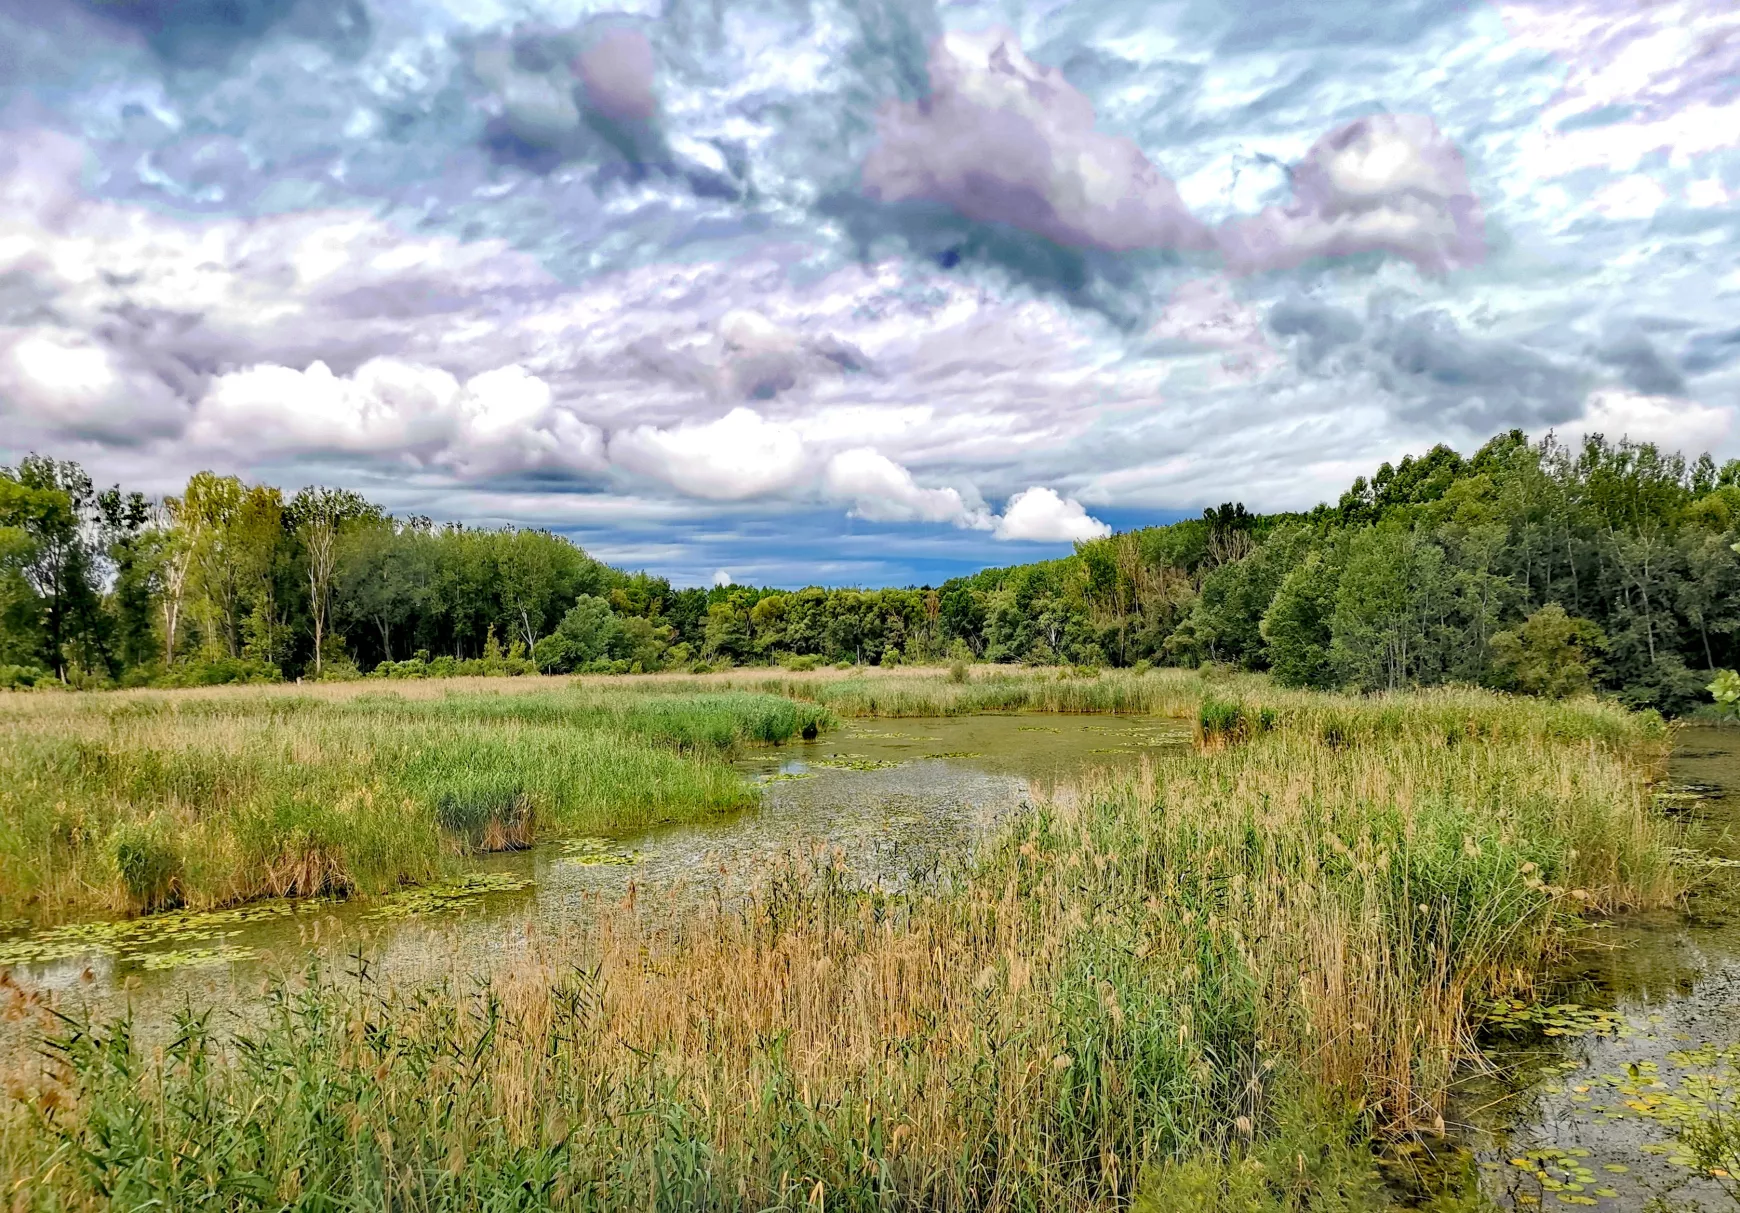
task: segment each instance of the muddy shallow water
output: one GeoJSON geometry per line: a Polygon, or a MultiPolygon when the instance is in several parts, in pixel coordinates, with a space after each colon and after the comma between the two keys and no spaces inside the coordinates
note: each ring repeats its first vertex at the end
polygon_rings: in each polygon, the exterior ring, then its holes
{"type": "Polygon", "coordinates": [[[1701,1175],[1679,1141],[1679,1129],[1713,1114],[1733,1115],[1740,1095],[1740,880],[1725,862],[1740,858],[1740,730],[1694,727],[1679,734],[1663,804],[1685,820],[1687,848],[1713,856],[1716,865],[1693,869],[1702,877],[1684,912],[1637,916],[1602,926],[1566,969],[1550,1000],[1564,1011],[1529,1011],[1520,1030],[1493,1030],[1486,1041],[1493,1072],[1471,1075],[1460,1085],[1452,1112],[1481,1162],[1489,1191],[1509,1208],[1726,1209],[1740,1207],[1740,1189],[1730,1177],[1701,1175]]]}
{"type": "Polygon", "coordinates": [[[990,714],[970,717],[852,721],[814,741],[748,751],[737,765],[763,788],[760,809],[696,824],[673,825],[608,839],[565,839],[475,861],[467,877],[445,886],[347,903],[260,903],[204,915],[170,915],[0,938],[0,961],[20,983],[102,1016],[131,1006],[144,1021],[162,1023],[183,1004],[244,1006],[273,973],[299,970],[315,957],[330,965],[352,965],[351,954],[366,954],[377,978],[401,983],[449,971],[482,971],[513,962],[533,938],[555,935],[582,916],[596,897],[684,898],[729,896],[773,859],[822,846],[838,852],[858,877],[893,884],[965,854],[990,826],[1041,788],[1188,743],[1188,731],[1179,721],[1137,717],[990,714]]]}

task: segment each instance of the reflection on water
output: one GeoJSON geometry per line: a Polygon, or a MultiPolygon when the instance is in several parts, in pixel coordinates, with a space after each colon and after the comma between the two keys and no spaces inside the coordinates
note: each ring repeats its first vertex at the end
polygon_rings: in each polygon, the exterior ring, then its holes
{"type": "Polygon", "coordinates": [[[732,896],[776,857],[819,846],[837,851],[860,879],[894,884],[965,854],[990,826],[1040,788],[1077,777],[1091,768],[1135,764],[1146,753],[1183,744],[1188,736],[1179,722],[1149,718],[1025,714],[854,722],[817,740],[750,752],[739,762],[746,775],[764,786],[760,810],[697,824],[666,826],[617,839],[562,839],[519,853],[482,857],[458,882],[355,903],[262,903],[208,915],[160,915],[124,923],[98,923],[0,940],[0,964],[10,964],[18,981],[101,1014],[131,1005],[144,1020],[161,1022],[183,1003],[245,1005],[269,974],[298,970],[316,956],[332,963],[361,948],[381,980],[405,982],[456,968],[478,970],[515,963],[533,938],[555,934],[587,915],[593,898],[655,895],[673,900],[732,896]]]}
{"type": "MultiPolygon", "coordinates": [[[[1716,866],[1683,912],[1631,917],[1597,932],[1596,945],[1578,953],[1554,1001],[1612,1010],[1608,1017],[1568,1012],[1557,1031],[1496,1035],[1488,1046],[1495,1073],[1471,1076],[1459,1089],[1455,1113],[1471,1134],[1493,1195],[1509,1208],[1648,1208],[1733,1208],[1731,1178],[1699,1175],[1678,1133],[1716,1108],[1732,1111],[1740,1094],[1740,899],[1732,868],[1716,866]]],[[[1669,771],[1674,793],[1663,806],[1685,816],[1691,848],[1724,859],[1740,858],[1740,730],[1699,728],[1682,731],[1669,771]]]]}

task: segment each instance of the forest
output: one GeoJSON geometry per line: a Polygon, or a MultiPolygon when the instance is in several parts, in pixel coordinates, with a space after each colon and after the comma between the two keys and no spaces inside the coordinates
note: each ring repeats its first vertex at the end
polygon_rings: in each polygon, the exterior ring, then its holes
{"type": "Polygon", "coordinates": [[[986,662],[1118,667],[1215,663],[1271,673],[1281,685],[1366,690],[1460,683],[1560,697],[1595,689],[1631,705],[1684,714],[1734,689],[1716,675],[1740,664],[1740,465],[1594,436],[1575,446],[1510,431],[1466,457],[1443,445],[1356,480],[1338,500],[1302,513],[1260,515],[1230,502],[1193,519],[1079,544],[1071,555],[910,588],[675,588],[665,579],[606,566],[557,533],[527,528],[485,529],[391,516],[351,490],[311,487],[292,493],[205,471],[159,501],[117,486],[100,490],[77,464],[34,454],[0,471],[0,686],[177,686],[298,679],[549,672],[623,673],[763,664],[986,662]]]}

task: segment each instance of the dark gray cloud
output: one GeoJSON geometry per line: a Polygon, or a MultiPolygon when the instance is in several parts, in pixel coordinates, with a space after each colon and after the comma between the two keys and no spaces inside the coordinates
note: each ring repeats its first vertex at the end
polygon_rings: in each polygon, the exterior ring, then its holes
{"type": "Polygon", "coordinates": [[[345,53],[354,53],[367,44],[371,31],[370,17],[363,0],[81,0],[87,9],[141,30],[155,51],[171,62],[192,66],[221,65],[246,45],[276,29],[313,39],[345,53]]]}
{"type": "Polygon", "coordinates": [[[1295,348],[1301,365],[1309,369],[1317,369],[1331,353],[1360,340],[1364,336],[1365,325],[1362,319],[1351,311],[1294,293],[1270,307],[1267,319],[1268,326],[1279,337],[1301,339],[1295,348]]]}
{"type": "Polygon", "coordinates": [[[1275,336],[1290,340],[1300,369],[1329,378],[1369,376],[1389,397],[1392,410],[1400,417],[1456,425],[1478,435],[1513,426],[1531,428],[1562,423],[1579,415],[1594,377],[1586,368],[1558,361],[1521,342],[1469,334],[1444,312],[1428,310],[1399,315],[1380,304],[1367,316],[1297,293],[1271,306],[1266,322],[1275,336]]]}
{"type": "Polygon", "coordinates": [[[1563,423],[1581,415],[1591,379],[1585,371],[1555,361],[1519,342],[1469,335],[1444,313],[1427,311],[1376,324],[1372,347],[1381,357],[1379,380],[1397,399],[1402,414],[1460,425],[1475,433],[1489,433],[1512,426],[1532,428],[1563,423]]]}
{"type": "Polygon", "coordinates": [[[1613,332],[1594,352],[1598,362],[1618,370],[1624,383],[1639,392],[1650,395],[1685,395],[1686,382],[1679,368],[1641,329],[1629,328],[1613,332]]]}

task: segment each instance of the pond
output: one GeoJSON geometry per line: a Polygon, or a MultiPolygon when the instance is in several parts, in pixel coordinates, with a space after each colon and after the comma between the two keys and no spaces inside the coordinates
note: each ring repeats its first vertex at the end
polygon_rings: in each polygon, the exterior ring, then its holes
{"type": "Polygon", "coordinates": [[[1486,1041],[1492,1071],[1472,1074],[1460,1087],[1452,1112],[1476,1151],[1491,1194],[1508,1208],[1725,1208],[1740,1204],[1740,1189],[1731,1177],[1700,1175],[1678,1141],[1678,1129],[1714,1115],[1733,1116],[1740,1100],[1740,902],[1730,861],[1740,858],[1740,729],[1692,728],[1679,733],[1663,806],[1685,820],[1688,846],[1711,856],[1684,912],[1630,917],[1599,929],[1592,947],[1579,950],[1549,997],[1554,1010],[1523,1009],[1514,1025],[1501,1024],[1486,1041]]]}
{"type": "Polygon", "coordinates": [[[1175,719],[1094,715],[989,714],[965,717],[851,721],[816,740],[747,752],[738,763],[746,777],[762,785],[761,807],[752,812],[607,839],[562,839],[519,852],[479,857],[461,878],[445,885],[355,902],[261,902],[207,914],[168,913],[116,923],[91,923],[0,938],[0,967],[10,966],[20,984],[103,1016],[131,1006],[141,1021],[163,1023],[182,1005],[239,1007],[253,999],[268,975],[298,971],[313,959],[344,966],[365,955],[377,979],[404,983],[446,972],[484,971],[516,960],[534,939],[560,933],[600,897],[728,898],[772,860],[797,851],[829,848],[860,878],[894,885],[965,854],[999,818],[1020,806],[1035,788],[1073,779],[1092,769],[1140,763],[1143,754],[1188,744],[1188,729],[1175,719]]]}

